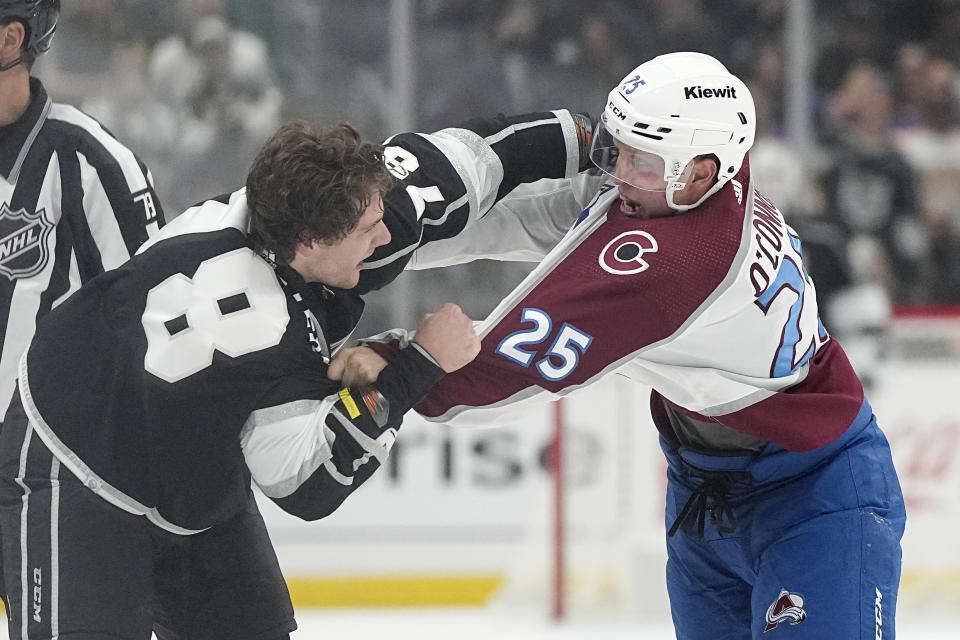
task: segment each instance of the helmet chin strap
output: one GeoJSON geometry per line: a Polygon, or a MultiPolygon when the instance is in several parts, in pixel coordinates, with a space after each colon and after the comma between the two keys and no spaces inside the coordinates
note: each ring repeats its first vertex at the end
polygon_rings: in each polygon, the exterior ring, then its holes
{"type": "Polygon", "coordinates": [[[708,198],[717,192],[728,181],[719,181],[708,190],[694,203],[687,205],[676,204],[673,200],[674,194],[678,192],[684,188],[685,183],[672,183],[668,187],[666,198],[668,206],[672,209],[679,212],[684,212],[699,206],[708,198]],[[680,185],[678,188],[671,188],[675,184],[680,185]]]}
{"type": "Polygon", "coordinates": [[[704,200],[702,197],[695,205],[679,205],[674,202],[674,195],[679,192],[685,189],[692,176],[692,171],[694,160],[690,159],[681,171],[677,173],[675,178],[668,180],[666,192],[666,201],[669,207],[676,211],[682,212],[692,208],[704,200]]]}
{"type": "Polygon", "coordinates": [[[18,57],[7,63],[0,63],[0,72],[6,71],[20,64],[24,60],[22,55],[18,57]]]}

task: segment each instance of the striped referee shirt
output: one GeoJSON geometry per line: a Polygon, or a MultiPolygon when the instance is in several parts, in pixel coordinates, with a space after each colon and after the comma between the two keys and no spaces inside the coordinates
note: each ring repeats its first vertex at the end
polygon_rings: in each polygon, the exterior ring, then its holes
{"type": "Polygon", "coordinates": [[[163,225],[163,213],[149,171],[139,159],[92,118],[73,107],[52,102],[38,79],[30,78],[31,101],[27,110],[16,122],[0,128],[0,341],[0,424],[14,392],[19,356],[29,344],[39,319],[88,280],[125,262],[145,240],[163,225]]]}

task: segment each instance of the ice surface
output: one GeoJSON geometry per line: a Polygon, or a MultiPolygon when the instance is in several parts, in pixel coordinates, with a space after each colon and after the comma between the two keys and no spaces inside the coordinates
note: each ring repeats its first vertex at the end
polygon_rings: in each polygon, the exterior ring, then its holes
{"type": "MultiPolygon", "coordinates": [[[[390,609],[357,608],[353,609],[308,609],[299,611],[297,616],[299,629],[292,634],[292,640],[309,640],[326,637],[386,637],[392,640],[561,640],[671,640],[675,637],[669,624],[657,622],[610,620],[570,620],[559,624],[551,622],[545,612],[524,609],[520,610],[472,608],[390,609]]],[[[898,639],[903,640],[955,640],[960,637],[960,622],[947,616],[935,619],[911,616],[898,619],[898,639]]],[[[0,639],[9,639],[4,619],[0,639]]]]}

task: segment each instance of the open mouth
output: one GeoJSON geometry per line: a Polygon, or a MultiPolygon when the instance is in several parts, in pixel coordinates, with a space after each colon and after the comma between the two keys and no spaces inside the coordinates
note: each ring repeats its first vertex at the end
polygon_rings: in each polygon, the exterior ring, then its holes
{"type": "Polygon", "coordinates": [[[641,214],[642,210],[640,205],[629,200],[622,198],[621,208],[624,213],[629,216],[633,216],[641,214]]]}

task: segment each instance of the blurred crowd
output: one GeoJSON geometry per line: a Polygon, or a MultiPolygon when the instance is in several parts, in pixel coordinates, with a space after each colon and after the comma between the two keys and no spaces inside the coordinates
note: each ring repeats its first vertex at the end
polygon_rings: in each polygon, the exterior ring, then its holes
{"type": "MultiPolygon", "coordinates": [[[[475,115],[565,107],[598,115],[607,92],[633,67],[656,54],[674,50],[699,50],[720,58],[751,87],[758,109],[758,140],[750,159],[761,191],[772,197],[801,235],[830,325],[858,327],[865,333],[884,322],[894,305],[960,304],[960,0],[814,0],[810,43],[813,53],[814,140],[803,158],[787,137],[785,28],[790,0],[413,0],[416,26],[413,45],[417,66],[415,128],[431,131],[475,115]]],[[[371,139],[391,134],[389,0],[73,0],[65,3],[54,51],[35,67],[56,100],[75,103],[99,118],[149,164],[166,210],[172,215],[200,199],[239,187],[257,148],[283,119],[306,118],[326,122],[348,119],[371,139]]],[[[502,266],[446,275],[460,291],[469,286],[489,311],[506,288],[489,282],[511,277],[502,266]]]]}

